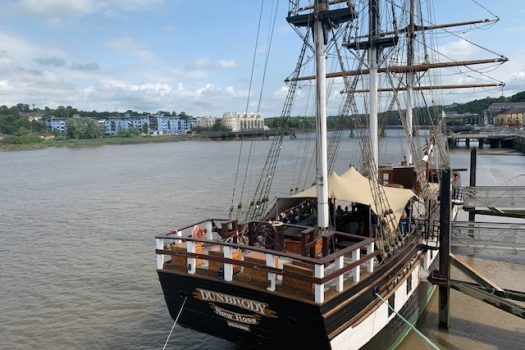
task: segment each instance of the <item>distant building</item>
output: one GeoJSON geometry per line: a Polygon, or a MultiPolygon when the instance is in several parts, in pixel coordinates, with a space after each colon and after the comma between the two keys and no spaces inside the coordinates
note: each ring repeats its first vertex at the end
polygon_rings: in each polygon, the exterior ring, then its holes
{"type": "Polygon", "coordinates": [[[66,120],[63,118],[58,118],[54,116],[49,116],[46,120],[46,124],[48,131],[62,134],[65,133],[66,129],[66,120]]]}
{"type": "Polygon", "coordinates": [[[191,130],[196,122],[196,119],[181,119],[175,116],[156,115],[157,128],[151,130],[160,134],[174,134],[185,133],[191,130]]]}
{"type": "Polygon", "coordinates": [[[130,124],[129,117],[110,117],[104,121],[105,134],[107,135],[114,136],[120,131],[118,130],[126,130],[129,128],[130,124]]]}
{"type": "Polygon", "coordinates": [[[525,108],[516,107],[512,109],[499,114],[495,118],[494,125],[498,126],[520,127],[524,125],[525,117],[525,108]]]}
{"type": "Polygon", "coordinates": [[[257,130],[264,129],[264,121],[260,113],[248,112],[250,113],[238,112],[227,112],[223,114],[222,124],[234,132],[253,130],[257,130]]]}
{"type": "Polygon", "coordinates": [[[497,124],[496,116],[501,114],[505,114],[520,113],[521,110],[525,110],[525,102],[505,102],[501,103],[494,103],[488,107],[487,112],[487,122],[492,125],[497,124]]]}
{"type": "Polygon", "coordinates": [[[196,122],[195,126],[197,127],[208,128],[212,128],[215,124],[217,120],[217,118],[211,117],[198,117],[197,119],[196,117],[196,122]]]}

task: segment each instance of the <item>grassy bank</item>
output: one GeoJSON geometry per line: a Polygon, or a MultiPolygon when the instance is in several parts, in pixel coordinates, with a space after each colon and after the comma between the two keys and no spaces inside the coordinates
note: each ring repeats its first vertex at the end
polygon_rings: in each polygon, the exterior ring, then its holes
{"type": "Polygon", "coordinates": [[[198,140],[209,139],[206,137],[195,135],[167,135],[165,136],[143,136],[121,137],[111,137],[95,139],[82,139],[78,140],[74,139],[60,140],[43,140],[39,142],[23,143],[19,144],[5,143],[0,141],[0,151],[36,150],[51,147],[91,147],[105,145],[121,145],[146,143],[169,142],[176,142],[190,140],[198,140]]]}

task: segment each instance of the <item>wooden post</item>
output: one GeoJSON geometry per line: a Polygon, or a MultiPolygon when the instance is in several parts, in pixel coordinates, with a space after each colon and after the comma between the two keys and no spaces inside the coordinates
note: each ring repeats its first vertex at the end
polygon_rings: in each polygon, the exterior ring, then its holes
{"type": "Polygon", "coordinates": [[[213,228],[211,220],[209,221],[207,221],[205,225],[206,225],[206,239],[209,240],[213,240],[213,228]]]}
{"type": "MultiPolygon", "coordinates": [[[[355,283],[358,283],[360,280],[360,265],[358,265],[353,269],[352,270],[352,276],[354,280],[355,283]]],[[[352,262],[360,260],[360,249],[355,249],[357,250],[352,251],[352,262]]]]}
{"type": "MultiPolygon", "coordinates": [[[[439,242],[440,246],[439,253],[439,273],[442,278],[446,279],[447,285],[450,278],[450,268],[449,257],[450,253],[451,209],[451,173],[450,169],[444,169],[442,172],[440,196],[440,233],[439,242]]],[[[449,306],[450,290],[448,285],[444,286],[439,286],[439,305],[438,309],[439,327],[445,329],[449,329],[449,306]]]]}
{"type": "MultiPolygon", "coordinates": [[[[315,303],[320,304],[324,303],[324,299],[325,285],[323,284],[314,284],[315,298],[315,303]]],[[[324,276],[324,265],[320,264],[315,264],[314,267],[314,276],[317,278],[323,278],[324,276]]]]}
{"type": "MultiPolygon", "coordinates": [[[[475,187],[476,185],[476,179],[477,157],[477,148],[473,148],[471,151],[470,164],[470,181],[469,186],[471,187],[475,187]]],[[[473,222],[475,221],[475,208],[471,208],[468,215],[468,221],[473,222]]]]}
{"type": "MultiPolygon", "coordinates": [[[[163,269],[165,260],[165,258],[164,254],[157,254],[157,269],[163,269]]],[[[164,242],[162,238],[156,238],[155,243],[156,241],[156,249],[159,250],[163,250],[164,248],[164,242]]]]}
{"type": "MultiPolygon", "coordinates": [[[[227,281],[232,281],[233,277],[233,265],[230,263],[224,263],[224,280],[227,281]]],[[[223,250],[224,258],[231,259],[232,259],[232,247],[228,246],[224,246],[223,250]]]]}
{"type": "MultiPolygon", "coordinates": [[[[270,271],[267,275],[268,280],[270,281],[270,285],[267,288],[268,291],[275,291],[276,287],[276,274],[270,271]]],[[[275,256],[272,254],[268,254],[267,252],[266,257],[266,266],[270,267],[275,268],[275,256]]]]}
{"type": "MultiPolygon", "coordinates": [[[[191,274],[195,274],[196,270],[197,259],[193,257],[188,257],[187,260],[188,273],[191,274]]],[[[195,253],[196,247],[196,245],[194,241],[188,241],[186,242],[187,248],[187,252],[190,253],[195,253]]]]}
{"type": "MultiPolygon", "coordinates": [[[[368,260],[366,264],[367,266],[367,270],[370,274],[371,273],[374,271],[374,260],[373,258],[369,260],[368,260]]],[[[374,251],[374,242],[371,242],[370,244],[366,246],[366,251],[367,255],[372,254],[374,251]]]]}
{"type": "MultiPolygon", "coordinates": [[[[339,275],[336,282],[336,291],[338,292],[342,292],[344,288],[344,274],[339,275]]],[[[344,256],[341,256],[337,258],[335,262],[336,268],[335,266],[336,270],[339,270],[343,268],[344,266],[344,256]]]]}

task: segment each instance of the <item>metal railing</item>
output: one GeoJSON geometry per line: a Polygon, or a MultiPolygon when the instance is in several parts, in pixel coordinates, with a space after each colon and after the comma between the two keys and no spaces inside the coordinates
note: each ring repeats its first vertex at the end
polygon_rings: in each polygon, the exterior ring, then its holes
{"type": "Polygon", "coordinates": [[[472,248],[475,252],[479,252],[483,250],[504,250],[516,252],[521,251],[525,251],[525,224],[513,223],[470,222],[468,221],[454,221],[452,224],[452,229],[451,233],[452,245],[472,248]]]}
{"type": "Polygon", "coordinates": [[[466,187],[462,189],[464,207],[470,208],[477,207],[488,207],[511,208],[525,208],[525,186],[478,186],[474,187],[466,187]]]}

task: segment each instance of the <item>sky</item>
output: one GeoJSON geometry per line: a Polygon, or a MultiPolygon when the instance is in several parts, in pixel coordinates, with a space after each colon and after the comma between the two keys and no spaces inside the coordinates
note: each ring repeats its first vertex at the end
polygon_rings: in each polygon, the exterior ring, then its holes
{"type": "MultiPolygon", "coordinates": [[[[279,116],[286,93],[286,86],[283,81],[293,70],[300,47],[298,37],[285,21],[288,3],[281,0],[0,0],[0,105],[28,104],[40,108],[70,105],[81,110],[114,111],[134,110],[147,112],[166,111],[185,112],[191,115],[220,117],[226,111],[260,110],[265,117],[279,116]],[[275,26],[265,77],[262,85],[272,10],[277,4],[279,13],[275,26]],[[261,5],[263,9],[262,27],[252,80],[251,71],[261,5]]],[[[475,32],[464,33],[465,37],[509,58],[509,62],[490,75],[507,84],[504,90],[498,89],[483,91],[477,96],[465,93],[449,96],[447,102],[461,102],[474,98],[512,94],[525,89],[525,8],[520,0],[491,1],[487,0],[438,0],[435,4],[437,22],[449,22],[492,17],[480,4],[501,18],[495,26],[475,32]]],[[[448,37],[440,48],[460,58],[479,58],[480,49],[469,45],[458,37],[448,37]]]]}

